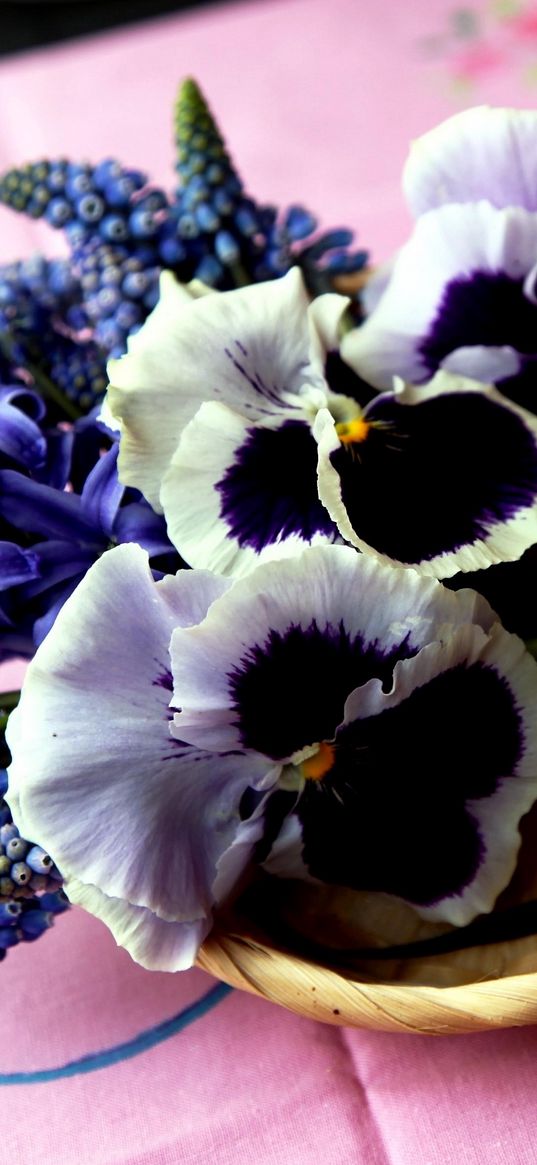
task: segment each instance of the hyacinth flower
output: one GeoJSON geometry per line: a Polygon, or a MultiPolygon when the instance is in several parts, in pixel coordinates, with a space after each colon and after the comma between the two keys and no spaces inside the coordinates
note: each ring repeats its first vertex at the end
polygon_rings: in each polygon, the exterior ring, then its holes
{"type": "Polygon", "coordinates": [[[219,904],[229,899],[262,851],[266,809],[273,792],[292,794],[290,809],[268,861],[279,873],[390,893],[411,903],[422,917],[460,925],[489,910],[513,874],[520,840],[517,824],[537,797],[535,701],[537,694],[537,666],[519,639],[504,631],[486,602],[471,590],[454,595],[434,580],[383,566],[345,546],[316,547],[287,562],[261,564],[248,578],[232,582],[203,571],[184,571],[155,583],[141,547],[121,546],[101,557],[72,595],[30,665],[19,706],[9,719],[8,742],[13,755],[7,796],[16,826],[50,853],[64,875],[67,897],[101,918],[137,961],[153,969],[177,970],[191,965],[219,904]]]}
{"type": "Polygon", "coordinates": [[[403,386],[397,392],[375,395],[363,408],[357,399],[363,386],[332,357],[346,300],[332,293],[310,303],[298,271],[292,271],[281,280],[232,292],[192,298],[168,276],[163,282],[161,301],[122,359],[110,365],[109,408],[121,425],[120,480],[141,490],[155,508],[164,511],[171,540],[187,563],[235,575],[246,573],[263,559],[294,555],[305,546],[344,538],[365,552],[440,577],[518,558],[537,540],[537,421],[490,387],[442,373],[426,390],[403,386]]]}
{"type": "Polygon", "coordinates": [[[493,382],[505,395],[537,413],[537,382],[535,374],[537,354],[537,190],[532,163],[537,141],[537,113],[483,107],[460,113],[419,139],[412,148],[404,176],[404,187],[411,210],[418,216],[413,235],[397,256],[389,276],[380,275],[377,301],[364,325],[345,336],[341,352],[356,371],[379,389],[390,387],[394,374],[418,384],[428,382],[438,369],[444,369],[488,383],[493,382]]]}
{"type": "MultiPolygon", "coordinates": [[[[69,313],[70,325],[76,329],[88,327],[98,351],[116,356],[125,350],[127,338],[137,330],[157,301],[160,270],[171,269],[183,283],[196,279],[221,290],[282,276],[296,263],[301,267],[312,295],[328,289],[333,279],[363,270],[368,257],[365,251],[351,252],[352,232],[343,228],[319,234],[317,219],[303,207],[295,205],[280,214],[275,208],[261,205],[247,195],[215,121],[195,81],[186,80],[181,87],[175,110],[174,127],[180,188],[171,195],[149,184],[147,174],[108,158],[96,165],[62,159],[41,161],[8,171],[0,180],[0,202],[64,232],[70,249],[71,294],[77,299],[69,313]]],[[[9,282],[11,269],[0,269],[0,305],[3,282],[9,282]]],[[[75,356],[77,346],[72,336],[68,340],[75,356]]]]}
{"type": "Polygon", "coordinates": [[[13,469],[0,469],[0,517],[6,525],[5,541],[0,543],[0,660],[16,656],[31,657],[51,626],[59,610],[94,561],[111,545],[134,541],[145,547],[158,570],[177,570],[180,562],[166,535],[164,522],[139,495],[124,489],[117,477],[117,442],[99,457],[99,445],[103,443],[103,435],[86,421],[82,434],[71,435],[84,446],[74,445],[74,453],[65,466],[65,480],[51,484],[36,480],[13,469]],[[77,476],[84,467],[85,459],[94,464],[81,483],[79,492],[64,489],[68,477],[78,486],[77,476]]]}

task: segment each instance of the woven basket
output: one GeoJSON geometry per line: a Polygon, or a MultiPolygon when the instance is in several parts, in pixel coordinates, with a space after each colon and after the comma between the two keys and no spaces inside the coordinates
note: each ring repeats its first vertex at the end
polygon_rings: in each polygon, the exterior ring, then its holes
{"type": "MultiPolygon", "coordinates": [[[[251,887],[229,913],[220,917],[200,952],[197,965],[224,982],[279,1004],[296,1013],[328,1023],[363,1028],[434,1035],[453,1034],[537,1023],[537,934],[444,953],[386,960],[386,948],[398,943],[461,933],[421,922],[411,909],[382,895],[327,891],[301,883],[284,883],[269,878],[251,887]],[[348,959],[348,947],[377,947],[380,957],[348,959]],[[311,953],[311,938],[323,940],[328,933],[330,944],[320,956],[311,953]],[[359,926],[347,923],[351,911],[359,921],[359,926]]],[[[516,874],[490,918],[495,925],[500,912],[537,899],[537,811],[535,807],[524,822],[523,841],[516,874]]]]}

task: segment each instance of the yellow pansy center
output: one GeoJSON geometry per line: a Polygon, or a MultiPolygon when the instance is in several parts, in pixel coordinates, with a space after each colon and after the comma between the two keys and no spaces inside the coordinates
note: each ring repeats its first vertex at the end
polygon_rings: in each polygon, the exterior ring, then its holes
{"type": "Polygon", "coordinates": [[[335,426],[337,434],[341,443],[345,445],[364,442],[367,437],[371,427],[371,423],[367,421],[362,417],[358,417],[351,420],[337,423],[335,426]]]}
{"type": "Polygon", "coordinates": [[[323,741],[317,747],[315,752],[300,764],[300,770],[303,777],[310,780],[321,780],[333,766],[335,761],[335,748],[333,744],[323,741]]]}

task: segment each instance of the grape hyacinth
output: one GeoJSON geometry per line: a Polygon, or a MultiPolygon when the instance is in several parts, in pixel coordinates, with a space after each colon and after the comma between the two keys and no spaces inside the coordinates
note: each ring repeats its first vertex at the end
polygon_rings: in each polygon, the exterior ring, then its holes
{"type": "Polygon", "coordinates": [[[12,819],[10,810],[4,798],[8,785],[6,769],[0,769],[0,961],[4,960],[7,949],[20,943],[34,941],[52,925],[56,915],[68,909],[69,903],[61,888],[62,877],[47,853],[41,848],[22,838],[12,819]]]}
{"type": "MultiPolygon", "coordinates": [[[[280,214],[274,207],[261,205],[248,196],[226,149],[223,139],[198,85],[190,79],[183,82],[175,110],[175,137],[180,187],[172,197],[148,184],[147,176],[140,170],[125,167],[113,158],[95,164],[49,159],[10,170],[0,180],[0,202],[32,217],[45,219],[52,227],[64,231],[72,254],[65,266],[71,277],[71,296],[67,324],[76,331],[87,326],[98,352],[116,357],[125,351],[128,337],[139,328],[158,300],[158,280],[161,269],[171,269],[183,283],[195,278],[220,291],[283,276],[294,264],[301,267],[310,293],[316,295],[331,289],[334,277],[361,272],[367,260],[366,251],[351,252],[352,232],[344,229],[317,234],[317,219],[299,204],[280,214]]],[[[89,390],[82,380],[96,374],[84,360],[69,359],[57,341],[60,354],[52,369],[61,373],[65,390],[77,381],[85,408],[89,390]]],[[[69,342],[76,353],[79,340],[71,335],[69,342]]],[[[95,351],[90,351],[91,364],[99,364],[95,351]]],[[[0,304],[2,296],[2,279],[10,279],[0,271],[0,304]]]]}
{"type": "Polygon", "coordinates": [[[0,267],[0,373],[6,382],[27,382],[29,376],[38,382],[43,376],[61,391],[73,407],[73,416],[87,412],[100,400],[106,385],[105,359],[102,351],[90,337],[88,315],[82,303],[82,289],[69,260],[57,259],[48,261],[39,255],[30,259],[0,267]]]}

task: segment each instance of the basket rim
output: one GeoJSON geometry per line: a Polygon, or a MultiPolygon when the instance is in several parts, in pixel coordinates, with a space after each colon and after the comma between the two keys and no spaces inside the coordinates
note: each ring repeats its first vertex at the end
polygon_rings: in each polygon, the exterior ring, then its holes
{"type": "Polygon", "coordinates": [[[199,953],[197,966],[233,986],[277,1003],[299,1014],[333,1024],[392,1031],[405,1031],[417,1034],[452,1034],[537,1023],[537,950],[535,971],[451,986],[379,982],[358,978],[355,973],[317,964],[307,957],[283,950],[257,936],[242,934],[234,928],[228,931],[215,930],[209,934],[199,953]]]}

